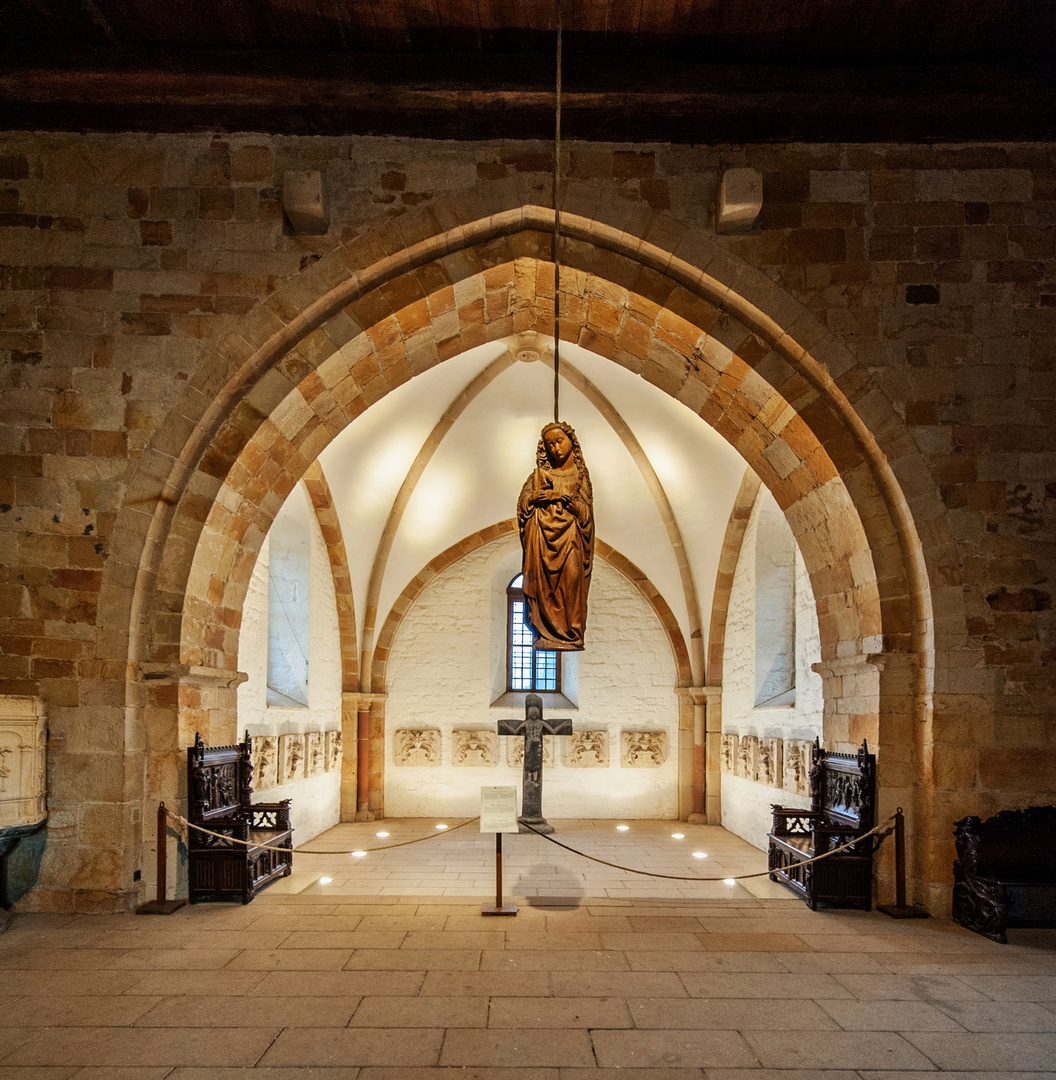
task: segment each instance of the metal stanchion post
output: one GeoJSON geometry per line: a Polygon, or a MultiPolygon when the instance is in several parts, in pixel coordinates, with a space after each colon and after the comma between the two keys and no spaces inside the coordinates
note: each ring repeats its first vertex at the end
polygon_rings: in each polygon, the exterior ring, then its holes
{"type": "Polygon", "coordinates": [[[167,837],[166,833],[167,813],[164,802],[160,802],[157,815],[157,884],[156,899],[140,905],[136,908],[136,914],[171,914],[186,905],[187,901],[183,899],[175,899],[169,900],[165,898],[167,877],[167,837]]]}
{"type": "Polygon", "coordinates": [[[916,906],[906,905],[906,871],[904,815],[902,807],[896,809],[894,830],[895,840],[895,873],[896,903],[892,905],[878,905],[877,910],[897,919],[910,918],[928,918],[928,912],[916,906]]]}
{"type": "Polygon", "coordinates": [[[496,898],[494,904],[484,903],[482,909],[482,915],[516,915],[518,910],[516,904],[505,905],[503,901],[502,870],[502,832],[496,832],[496,898]]]}

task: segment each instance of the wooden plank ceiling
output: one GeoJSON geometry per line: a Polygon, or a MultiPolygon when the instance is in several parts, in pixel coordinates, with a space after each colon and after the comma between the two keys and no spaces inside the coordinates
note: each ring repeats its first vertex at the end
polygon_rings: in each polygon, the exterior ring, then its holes
{"type": "MultiPolygon", "coordinates": [[[[403,134],[453,138],[548,137],[552,124],[555,0],[0,0],[0,127],[88,130],[253,130],[313,134],[403,134]]],[[[631,141],[715,142],[792,139],[858,141],[1048,139],[1056,135],[1056,0],[564,0],[566,131],[569,136],[631,141]]]]}

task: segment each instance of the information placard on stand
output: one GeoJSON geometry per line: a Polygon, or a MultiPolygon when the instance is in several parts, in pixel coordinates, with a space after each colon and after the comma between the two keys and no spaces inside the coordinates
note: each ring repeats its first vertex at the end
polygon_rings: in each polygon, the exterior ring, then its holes
{"type": "Polygon", "coordinates": [[[494,904],[486,903],[482,905],[482,915],[517,915],[517,907],[513,904],[504,904],[502,894],[502,836],[504,832],[515,833],[519,832],[517,809],[517,788],[513,786],[481,786],[480,829],[481,833],[494,832],[496,837],[496,898],[494,904]]]}

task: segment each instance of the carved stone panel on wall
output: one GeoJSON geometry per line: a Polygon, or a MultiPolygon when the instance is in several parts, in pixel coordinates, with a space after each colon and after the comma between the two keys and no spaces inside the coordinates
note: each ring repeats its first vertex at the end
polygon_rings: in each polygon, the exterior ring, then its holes
{"type": "Polygon", "coordinates": [[[649,768],[661,766],[667,758],[668,748],[667,732],[634,732],[622,731],[622,766],[630,768],[649,768]]]}
{"type": "Polygon", "coordinates": [[[342,755],[342,732],[338,730],[330,730],[325,732],[325,767],[327,772],[332,772],[340,769],[340,762],[342,755]]]}
{"type": "MultiPolygon", "coordinates": [[[[34,697],[0,695],[0,827],[34,825],[46,818],[46,716],[43,702],[34,697]]],[[[5,891],[0,887],[0,899],[5,891]]]]}
{"type": "Polygon", "coordinates": [[[306,776],[313,776],[320,775],[324,770],[324,733],[320,731],[308,731],[306,735],[306,776]]]}
{"type": "Polygon", "coordinates": [[[739,736],[734,733],[723,733],[721,739],[721,771],[730,774],[736,774],[738,760],[739,736]]]}
{"type": "Polygon", "coordinates": [[[749,780],[755,780],[756,757],[758,740],[757,736],[747,735],[742,735],[739,740],[737,773],[739,777],[749,780]]]}
{"type": "Polygon", "coordinates": [[[607,731],[581,731],[573,733],[567,741],[566,758],[565,765],[574,768],[600,768],[608,766],[609,760],[607,731]]]}
{"type": "MultiPolygon", "coordinates": [[[[507,746],[506,762],[508,766],[515,767],[519,769],[523,768],[525,740],[524,736],[503,736],[507,746]]],[[[543,746],[543,767],[550,767],[554,765],[554,736],[544,734],[542,738],[543,746]]]]}
{"type": "Polygon", "coordinates": [[[498,759],[497,732],[489,730],[453,730],[452,735],[452,765],[459,766],[479,767],[496,765],[498,759]]]}
{"type": "Polygon", "coordinates": [[[303,733],[292,733],[280,735],[279,784],[291,783],[304,778],[305,744],[305,737],[303,733]]]}
{"type": "Polygon", "coordinates": [[[277,782],[278,748],[279,738],[274,735],[251,736],[253,774],[252,783],[253,789],[258,792],[274,787],[277,782]]]}
{"type": "Polygon", "coordinates": [[[770,738],[759,738],[756,771],[756,778],[759,783],[775,788],[781,786],[782,758],[782,739],[770,738]]]}
{"type": "Polygon", "coordinates": [[[400,766],[439,767],[441,763],[441,733],[439,729],[399,729],[394,732],[395,748],[395,765],[400,766]]]}
{"type": "Polygon", "coordinates": [[[783,748],[783,773],[781,787],[801,795],[810,795],[809,784],[812,742],[808,740],[785,740],[783,748]]]}

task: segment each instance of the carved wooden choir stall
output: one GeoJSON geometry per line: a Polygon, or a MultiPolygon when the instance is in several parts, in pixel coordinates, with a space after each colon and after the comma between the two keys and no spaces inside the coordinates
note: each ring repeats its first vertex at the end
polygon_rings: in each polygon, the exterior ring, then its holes
{"type": "Polygon", "coordinates": [[[222,835],[217,837],[192,828],[188,830],[189,869],[189,898],[191,902],[233,900],[249,903],[260,889],[280,876],[288,876],[292,869],[292,829],[290,821],[290,801],[251,804],[252,785],[251,738],[238,745],[207,747],[197,733],[194,745],[188,748],[189,823],[222,835]],[[238,839],[249,844],[232,843],[238,839]]]}
{"type": "Polygon", "coordinates": [[[768,834],[770,879],[787,885],[802,896],[813,911],[820,905],[871,910],[874,839],[869,837],[850,849],[805,866],[806,860],[848,843],[875,827],[875,756],[869,753],[864,740],[856,755],[826,752],[815,739],[812,755],[810,810],[773,805],[772,831],[768,834]]]}
{"type": "Polygon", "coordinates": [[[955,835],[957,858],[954,864],[953,919],[961,925],[1000,943],[1007,943],[1006,930],[1010,927],[1056,927],[1056,806],[1036,806],[1025,809],[1002,811],[985,821],[972,815],[956,822],[955,835]]]}

